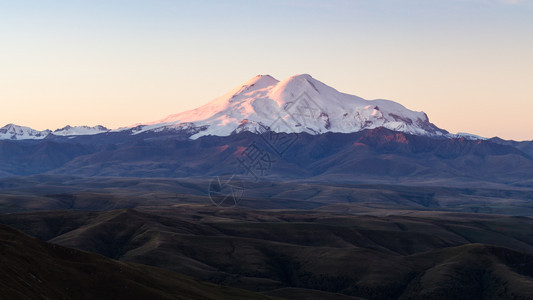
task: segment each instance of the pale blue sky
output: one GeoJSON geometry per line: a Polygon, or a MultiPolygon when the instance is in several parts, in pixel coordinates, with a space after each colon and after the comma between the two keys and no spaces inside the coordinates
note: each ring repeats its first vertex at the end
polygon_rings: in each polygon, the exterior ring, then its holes
{"type": "Polygon", "coordinates": [[[425,111],[436,125],[452,132],[460,131],[483,135],[533,140],[533,1],[473,0],[404,0],[262,1],[80,0],[17,0],[0,2],[0,125],[14,123],[40,129],[54,129],[68,125],[103,125],[113,128],[161,118],[205,103],[258,74],[269,74],[280,80],[295,74],[306,73],[342,91],[369,99],[383,98],[398,101],[410,109],[425,111]]]}

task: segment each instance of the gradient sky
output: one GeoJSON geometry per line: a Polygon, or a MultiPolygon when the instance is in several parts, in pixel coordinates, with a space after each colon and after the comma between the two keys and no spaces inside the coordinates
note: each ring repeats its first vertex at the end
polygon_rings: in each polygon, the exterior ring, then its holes
{"type": "Polygon", "coordinates": [[[113,128],[154,120],[202,105],[258,74],[269,74],[280,80],[295,74],[307,73],[338,90],[368,99],[384,98],[396,101],[411,109],[426,112],[433,123],[451,132],[467,132],[488,137],[496,136],[519,140],[533,140],[533,0],[305,0],[234,1],[120,0],[0,0],[0,126],[9,123],[28,126],[39,130],[60,128],[66,125],[102,125],[113,128]]]}

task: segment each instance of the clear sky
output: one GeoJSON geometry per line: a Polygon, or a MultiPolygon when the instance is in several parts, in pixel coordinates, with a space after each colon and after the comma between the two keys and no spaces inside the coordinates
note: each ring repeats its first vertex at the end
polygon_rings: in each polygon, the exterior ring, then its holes
{"type": "Polygon", "coordinates": [[[113,128],[154,120],[202,105],[258,74],[269,74],[280,80],[295,74],[307,73],[338,90],[368,99],[384,98],[399,102],[412,110],[425,111],[435,125],[453,132],[467,132],[489,137],[495,136],[519,140],[533,140],[533,0],[273,0],[265,1],[243,0],[213,1],[143,0],[0,0],[0,127],[8,123],[28,126],[39,130],[60,128],[66,125],[102,125],[113,128]]]}

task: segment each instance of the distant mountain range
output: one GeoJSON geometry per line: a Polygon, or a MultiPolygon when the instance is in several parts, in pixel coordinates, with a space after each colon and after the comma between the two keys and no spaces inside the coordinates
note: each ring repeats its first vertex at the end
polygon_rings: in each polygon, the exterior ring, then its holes
{"type": "Polygon", "coordinates": [[[0,129],[0,177],[37,174],[60,174],[88,176],[156,177],[221,176],[241,175],[251,181],[288,179],[345,182],[401,184],[470,185],[510,185],[520,187],[533,187],[533,142],[508,141],[497,138],[487,139],[468,134],[451,134],[431,123],[425,113],[411,111],[399,104],[388,100],[366,100],[339,92],[307,75],[297,75],[280,82],[267,75],[257,76],[223,96],[197,109],[171,116],[156,122],[112,130],[99,126],[64,127],[55,131],[39,131],[11,124],[0,129]]]}
{"type": "Polygon", "coordinates": [[[157,177],[224,176],[239,175],[245,180],[307,180],[346,183],[427,184],[434,185],[467,186],[511,185],[517,187],[533,187],[533,143],[506,145],[497,140],[471,140],[463,138],[436,138],[396,132],[381,127],[353,133],[327,133],[316,135],[304,133],[280,134],[244,132],[227,136],[206,136],[195,139],[189,139],[190,134],[177,131],[145,132],[135,135],[125,132],[110,132],[98,135],[69,137],[55,136],[40,140],[14,141],[10,140],[0,141],[0,176],[43,174],[57,174],[79,176],[157,177]],[[284,148],[273,148],[273,143],[284,148]]]}
{"type": "Polygon", "coordinates": [[[28,127],[12,124],[8,124],[1,128],[0,129],[0,140],[7,140],[5,139],[14,140],[38,140],[43,139],[51,135],[54,136],[66,136],[89,135],[104,133],[110,131],[105,127],[99,125],[93,127],[85,126],[77,126],[73,127],[68,125],[60,129],[53,131],[49,130],[39,131],[28,127]]]}
{"type": "Polygon", "coordinates": [[[66,127],[53,131],[49,130],[39,131],[27,127],[10,124],[0,128],[0,139],[22,140],[31,139],[44,139],[48,137],[92,135],[110,132],[127,132],[133,135],[145,132],[184,131],[192,133],[188,138],[195,139],[205,135],[225,136],[245,131],[257,132],[272,131],[276,132],[320,134],[329,132],[350,133],[382,127],[395,131],[424,136],[439,137],[465,137],[471,139],[483,139],[472,134],[451,134],[431,123],[425,113],[412,111],[396,102],[385,100],[366,100],[359,97],[342,93],[306,74],[295,76],[279,81],[268,75],[258,75],[205,105],[193,110],[171,115],[161,120],[139,125],[111,130],[101,126],[90,127],[86,126],[66,127]]]}

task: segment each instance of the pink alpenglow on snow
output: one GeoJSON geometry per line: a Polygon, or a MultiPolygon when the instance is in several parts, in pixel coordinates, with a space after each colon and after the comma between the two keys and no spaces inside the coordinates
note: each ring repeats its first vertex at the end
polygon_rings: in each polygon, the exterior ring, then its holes
{"type": "Polygon", "coordinates": [[[161,120],[145,124],[137,133],[154,130],[158,131],[168,127],[186,123],[199,127],[204,125],[205,129],[192,136],[193,139],[207,135],[225,136],[245,130],[255,131],[265,127],[273,131],[318,134],[329,132],[350,133],[372,128],[383,127],[393,130],[417,135],[434,136],[448,136],[448,132],[433,125],[424,112],[411,111],[400,104],[389,100],[368,100],[340,92],[306,74],[301,74],[279,81],[269,75],[258,75],[223,95],[198,108],[169,116],[161,120]],[[280,119],[285,126],[277,127],[271,126],[280,119]]]}

